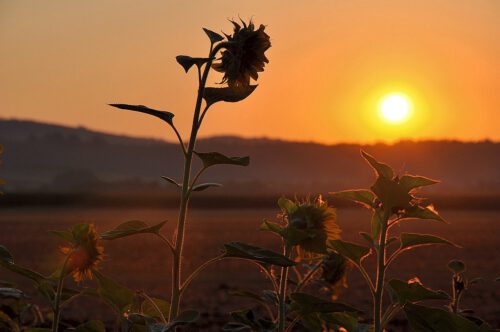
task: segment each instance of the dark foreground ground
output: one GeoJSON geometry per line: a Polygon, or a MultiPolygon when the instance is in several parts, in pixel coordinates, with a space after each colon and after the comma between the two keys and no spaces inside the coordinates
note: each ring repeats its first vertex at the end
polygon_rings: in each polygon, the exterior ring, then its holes
{"type": "MultiPolygon", "coordinates": [[[[450,225],[429,221],[408,222],[395,230],[437,234],[462,245],[462,249],[437,246],[417,249],[402,256],[389,273],[389,278],[395,277],[407,280],[417,276],[427,286],[435,289],[450,290],[450,274],[445,265],[450,259],[459,258],[467,262],[469,277],[483,277],[484,281],[464,296],[463,307],[474,309],[478,315],[488,321],[496,328],[500,328],[500,283],[494,281],[500,274],[499,258],[500,232],[500,212],[475,210],[444,210],[440,213],[449,221],[450,225]]],[[[18,208],[0,210],[0,243],[9,248],[18,263],[49,274],[61,259],[58,249],[62,242],[46,231],[54,229],[65,229],[76,223],[93,222],[100,232],[109,230],[123,221],[137,219],[152,223],[169,220],[165,228],[166,234],[171,235],[176,214],[176,210],[106,208],[95,209],[18,208]]],[[[222,210],[191,210],[185,251],[186,261],[184,267],[186,271],[191,271],[203,261],[217,255],[225,242],[242,241],[278,250],[278,240],[273,235],[256,230],[264,218],[274,219],[278,210],[271,209],[222,210]]],[[[269,286],[261,273],[252,266],[227,260],[209,267],[191,286],[186,292],[183,307],[199,310],[202,314],[202,322],[190,331],[220,331],[222,325],[228,318],[228,312],[243,307],[252,307],[251,303],[230,296],[229,291],[239,289],[258,290],[269,286]]],[[[102,266],[104,272],[132,289],[144,290],[153,297],[167,297],[170,281],[170,257],[158,239],[147,235],[139,236],[105,243],[106,260],[102,266]]],[[[368,213],[361,209],[339,209],[338,216],[345,240],[362,242],[357,233],[368,229],[368,213]]],[[[65,317],[81,320],[94,319],[112,320],[112,312],[96,299],[81,299],[66,310],[65,317]]],[[[369,312],[370,300],[367,289],[357,271],[349,272],[349,287],[342,292],[340,300],[369,312]]],[[[9,280],[17,282],[19,286],[33,294],[30,284],[4,271],[0,271],[0,280],[9,280]]],[[[405,327],[397,320],[391,331],[406,331],[405,327]]]]}

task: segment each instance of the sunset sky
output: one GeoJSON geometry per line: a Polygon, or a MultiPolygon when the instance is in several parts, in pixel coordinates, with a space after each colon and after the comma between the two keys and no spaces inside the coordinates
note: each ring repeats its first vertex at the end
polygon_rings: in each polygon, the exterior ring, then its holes
{"type": "MultiPolygon", "coordinates": [[[[120,134],[175,139],[158,120],[135,113],[115,110],[105,104],[114,103],[142,104],[175,113],[177,125],[186,138],[190,125],[196,90],[196,72],[185,73],[175,60],[175,55],[207,56],[209,44],[202,27],[231,33],[229,18],[252,18],[256,24],[265,24],[273,46],[267,53],[270,62],[260,77],[257,90],[245,101],[235,104],[217,104],[210,110],[201,132],[201,136],[234,135],[315,141],[325,143],[391,141],[408,138],[425,139],[500,140],[500,0],[484,0],[278,1],[178,1],[156,0],[18,1],[0,0],[0,118],[27,119],[76,126],[120,134]],[[404,95],[412,107],[408,117],[401,122],[391,123],[381,118],[379,109],[384,97],[395,93],[404,95]]],[[[214,72],[208,80],[215,85],[222,77],[214,72]]]]}

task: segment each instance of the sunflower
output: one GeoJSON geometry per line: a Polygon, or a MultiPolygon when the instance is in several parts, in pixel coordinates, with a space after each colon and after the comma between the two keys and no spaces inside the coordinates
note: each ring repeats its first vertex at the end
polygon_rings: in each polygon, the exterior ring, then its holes
{"type": "Polygon", "coordinates": [[[321,265],[322,271],[322,279],[330,285],[333,286],[337,285],[341,280],[345,282],[345,278],[346,272],[348,265],[348,261],[341,255],[331,250],[324,258],[321,265]]]}
{"type": "Polygon", "coordinates": [[[67,255],[67,260],[65,266],[65,272],[72,275],[73,279],[78,283],[86,279],[92,279],[93,273],[103,259],[104,248],[98,244],[98,235],[93,224],[81,224],[74,227],[71,232],[72,238],[69,239],[71,246],[61,248],[62,252],[67,255]]]}
{"type": "Polygon", "coordinates": [[[234,26],[234,30],[232,35],[226,35],[227,42],[223,42],[223,50],[221,54],[220,62],[212,64],[213,69],[224,74],[223,79],[221,83],[227,83],[229,87],[236,88],[248,87],[250,83],[250,78],[258,80],[258,72],[264,71],[264,67],[269,61],[265,55],[265,51],[271,47],[270,38],[265,32],[265,26],[261,24],[256,31],[252,20],[247,24],[241,20],[243,27],[235,21],[230,21],[234,26]]]}
{"type": "Polygon", "coordinates": [[[286,217],[288,222],[287,230],[289,243],[297,247],[298,260],[305,256],[311,258],[319,254],[327,254],[327,242],[330,240],[339,239],[341,231],[336,221],[336,213],[335,209],[331,207],[319,196],[316,200],[312,201],[308,200],[301,202],[295,202],[294,208],[288,212],[286,217]]]}

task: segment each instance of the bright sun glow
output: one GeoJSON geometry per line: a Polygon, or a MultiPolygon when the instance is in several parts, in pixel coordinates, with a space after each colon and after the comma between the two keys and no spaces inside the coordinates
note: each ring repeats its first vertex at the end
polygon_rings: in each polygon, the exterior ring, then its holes
{"type": "Polygon", "coordinates": [[[393,123],[400,123],[408,119],[410,112],[411,108],[411,104],[408,98],[401,94],[396,93],[385,96],[382,100],[380,106],[380,110],[382,118],[386,121],[393,123]]]}

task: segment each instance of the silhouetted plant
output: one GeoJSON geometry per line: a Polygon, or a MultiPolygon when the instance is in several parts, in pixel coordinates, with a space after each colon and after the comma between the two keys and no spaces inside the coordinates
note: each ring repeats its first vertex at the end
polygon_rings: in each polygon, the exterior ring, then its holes
{"type": "Polygon", "coordinates": [[[156,110],[142,105],[110,104],[117,108],[145,113],[156,117],[167,123],[173,130],[178,140],[184,156],[184,167],[183,176],[181,183],[169,177],[162,177],[168,182],[178,188],[180,192],[180,203],[178,220],[172,240],[168,239],[159,233],[160,229],[150,228],[146,225],[129,223],[122,224],[113,231],[104,235],[104,239],[110,239],[118,238],[111,232],[128,232],[127,235],[138,233],[150,232],[160,236],[169,249],[173,256],[172,273],[172,282],[169,313],[166,319],[170,324],[179,318],[179,307],[182,294],[188,283],[182,278],[183,252],[188,206],[189,200],[193,192],[201,191],[221,185],[217,183],[197,183],[207,168],[221,164],[243,166],[249,165],[249,157],[229,157],[217,152],[203,152],[195,150],[198,133],[209,108],[217,102],[238,102],[248,97],[255,89],[257,85],[251,85],[251,79],[257,80],[258,72],[262,72],[268,60],[265,55],[266,50],[271,46],[270,39],[266,33],[263,24],[257,30],[253,22],[239,24],[235,21],[231,21],[234,27],[233,34],[224,36],[207,29],[203,29],[210,40],[210,49],[207,57],[194,57],[182,55],[176,57],[177,62],[183,67],[186,73],[193,67],[197,69],[198,89],[190,136],[186,145],[173,122],[174,114],[169,112],[156,110]],[[207,87],[207,79],[211,68],[224,74],[222,81],[227,86],[219,87],[207,87]],[[194,156],[200,159],[203,166],[196,173],[192,173],[192,160],[194,156]],[[220,54],[219,61],[215,58],[220,54]]]}

